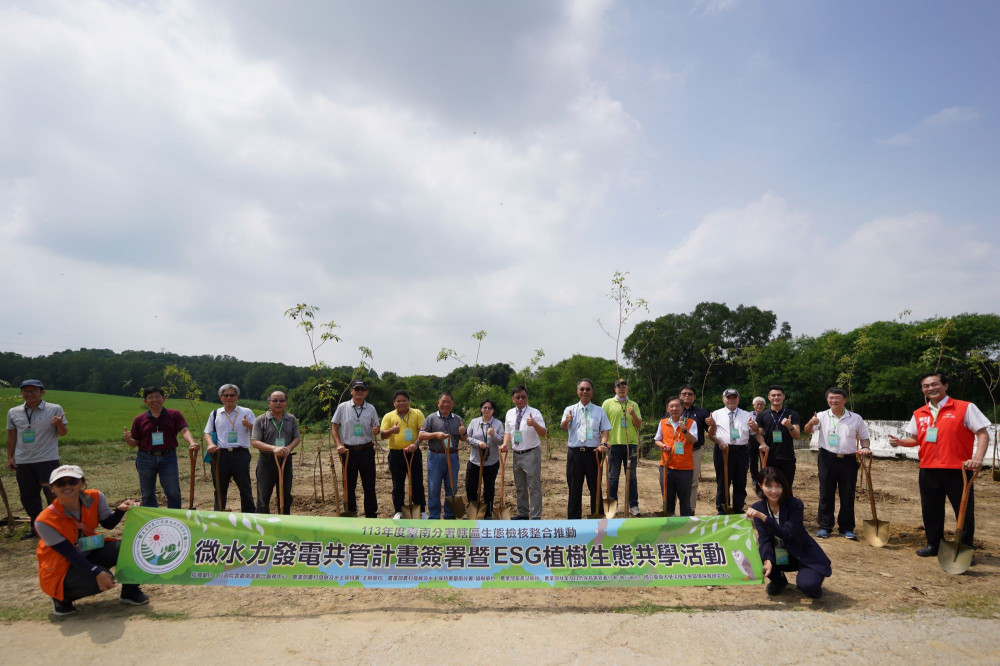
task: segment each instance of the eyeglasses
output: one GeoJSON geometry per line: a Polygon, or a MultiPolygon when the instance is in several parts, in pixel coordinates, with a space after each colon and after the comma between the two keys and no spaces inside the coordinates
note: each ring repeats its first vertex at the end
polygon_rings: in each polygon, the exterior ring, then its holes
{"type": "Polygon", "coordinates": [[[219,397],[226,398],[234,398],[238,396],[235,394],[229,393],[231,394],[223,394],[219,397]]]}
{"type": "Polygon", "coordinates": [[[591,388],[581,387],[577,389],[579,390],[577,391],[589,392],[593,390],[591,388]]]}
{"type": "Polygon", "coordinates": [[[287,402],[287,399],[283,399],[270,399],[269,402],[279,403],[283,403],[287,402]]]}
{"type": "Polygon", "coordinates": [[[357,392],[363,392],[368,390],[367,388],[363,387],[356,387],[352,389],[352,391],[357,392]]]}
{"type": "Polygon", "coordinates": [[[513,400],[527,400],[528,398],[529,397],[525,394],[521,394],[523,395],[517,395],[513,396],[513,400]]]}
{"type": "Polygon", "coordinates": [[[73,486],[77,485],[81,480],[76,478],[70,477],[64,477],[57,480],[50,485],[57,487],[69,486],[73,486]]]}

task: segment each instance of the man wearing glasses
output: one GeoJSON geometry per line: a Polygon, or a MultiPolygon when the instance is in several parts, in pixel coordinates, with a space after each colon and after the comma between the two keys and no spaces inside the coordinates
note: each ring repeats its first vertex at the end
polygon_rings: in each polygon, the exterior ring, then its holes
{"type": "Polygon", "coordinates": [[[517,500],[517,513],[511,520],[540,520],[542,510],[540,438],[548,435],[543,416],[540,411],[528,405],[529,394],[524,384],[513,388],[512,399],[515,406],[505,414],[504,437],[501,451],[505,453],[509,447],[513,450],[513,471],[517,500]]]}
{"type": "Polygon", "coordinates": [[[566,408],[560,424],[561,429],[568,431],[568,448],[566,474],[569,491],[567,519],[582,519],[582,492],[585,479],[591,494],[590,515],[597,514],[597,494],[598,482],[596,453],[603,454],[607,451],[607,443],[611,426],[603,409],[592,403],[593,383],[590,379],[581,379],[577,386],[579,402],[566,408]]]}
{"type": "Polygon", "coordinates": [[[43,401],[45,391],[41,380],[29,379],[21,382],[20,387],[23,404],[9,409],[7,417],[7,468],[15,472],[22,505],[30,520],[31,528],[21,539],[25,540],[35,537],[34,523],[43,508],[41,498],[44,494],[47,506],[55,497],[49,486],[49,476],[59,465],[58,438],[67,434],[67,422],[63,409],[60,405],[43,401]]]}
{"type": "Polygon", "coordinates": [[[682,418],[694,420],[697,425],[697,441],[692,447],[692,484],[690,494],[690,506],[692,515],[696,515],[697,507],[697,499],[704,441],[708,428],[706,421],[711,415],[708,411],[695,405],[696,392],[692,384],[684,384],[678,394],[682,402],[682,418]]]}
{"type": "Polygon", "coordinates": [[[355,380],[350,385],[352,400],[339,404],[332,419],[331,433],[342,460],[348,453],[346,471],[348,492],[347,511],[357,513],[356,488],[358,476],[360,473],[364,494],[364,512],[366,518],[376,518],[378,506],[375,489],[376,471],[374,439],[380,436],[380,419],[373,405],[366,401],[369,388],[364,380],[355,380]]]}
{"type": "Polygon", "coordinates": [[[255,417],[252,410],[236,405],[241,391],[235,384],[224,384],[218,391],[223,407],[213,411],[209,417],[204,430],[204,437],[208,452],[212,457],[213,469],[218,481],[218,495],[215,502],[215,510],[226,510],[227,496],[230,479],[235,482],[239,491],[242,513],[253,513],[255,508],[251,487],[250,470],[250,441],[255,417]]]}
{"type": "Polygon", "coordinates": [[[624,466],[628,475],[629,509],[631,516],[640,517],[636,471],[638,452],[639,430],[642,424],[641,413],[638,405],[635,401],[628,399],[628,382],[620,378],[614,383],[615,396],[604,401],[602,408],[606,414],[611,425],[611,430],[609,438],[610,448],[609,460],[610,468],[609,499],[617,500],[621,467],[624,466]]]}
{"type": "MultiPolygon", "coordinates": [[[[927,545],[917,550],[917,555],[923,557],[936,556],[943,536],[945,511],[944,500],[949,499],[957,518],[965,483],[969,475],[981,467],[989,442],[988,431],[989,421],[973,403],[950,398],[947,394],[948,383],[946,376],[940,373],[931,373],[920,378],[919,383],[921,390],[928,402],[914,413],[904,430],[906,437],[900,438],[889,435],[891,446],[919,447],[919,474],[918,479],[922,513],[927,545]]],[[[972,547],[974,532],[974,489],[970,487],[962,538],[963,543],[972,547]]]]}
{"type": "Polygon", "coordinates": [[[284,461],[282,480],[283,489],[282,506],[282,513],[289,514],[292,500],[292,466],[287,460],[300,442],[299,426],[296,418],[285,411],[287,403],[286,394],[280,391],[275,391],[268,397],[269,410],[254,421],[252,429],[251,445],[262,453],[258,456],[257,473],[257,513],[270,513],[270,499],[278,480],[279,472],[275,456],[284,461]]]}

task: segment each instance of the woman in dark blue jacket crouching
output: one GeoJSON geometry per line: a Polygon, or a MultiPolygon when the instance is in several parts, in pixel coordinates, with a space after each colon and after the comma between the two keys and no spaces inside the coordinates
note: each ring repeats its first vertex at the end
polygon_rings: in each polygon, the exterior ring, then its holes
{"type": "Polygon", "coordinates": [[[803,593],[814,599],[821,597],[823,579],[832,575],[831,561],[803,525],[803,503],[792,495],[787,479],[781,471],[772,467],[766,467],[759,472],[756,485],[756,493],[762,500],[753,504],[746,512],[746,517],[753,520],[757,531],[759,551],[766,577],[771,580],[766,587],[767,595],[778,595],[788,583],[785,572],[797,571],[796,585],[803,593]]]}

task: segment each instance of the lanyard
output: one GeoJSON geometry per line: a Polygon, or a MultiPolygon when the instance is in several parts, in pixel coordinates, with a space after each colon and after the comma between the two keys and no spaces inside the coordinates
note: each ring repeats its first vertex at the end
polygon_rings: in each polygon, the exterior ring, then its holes
{"type": "Polygon", "coordinates": [[[764,503],[770,517],[774,518],[776,522],[780,523],[780,511],[777,515],[772,512],[770,508],[769,502],[765,499],[764,503]]]}
{"type": "Polygon", "coordinates": [[[160,432],[160,418],[164,415],[162,410],[159,417],[153,417],[150,410],[147,410],[147,418],[154,422],[155,426],[155,432],[160,432]]]}
{"type": "Polygon", "coordinates": [[[236,420],[238,416],[239,412],[239,407],[233,410],[233,418],[230,420],[228,415],[225,411],[225,408],[221,408],[225,417],[230,424],[233,431],[236,431],[236,420]]]}
{"type": "Polygon", "coordinates": [[[785,412],[785,408],[783,408],[776,418],[772,409],[771,413],[772,417],[772,421],[775,431],[780,427],[780,423],[785,412]]]}
{"type": "Polygon", "coordinates": [[[585,406],[581,408],[581,413],[584,418],[586,423],[589,424],[590,420],[590,416],[592,405],[592,403],[585,406]]]}
{"type": "Polygon", "coordinates": [[[409,410],[408,410],[405,417],[401,415],[400,415],[397,410],[397,417],[408,427],[409,427],[409,423],[408,422],[410,415],[410,414],[409,410]]]}
{"type": "Polygon", "coordinates": [[[356,414],[356,418],[359,423],[361,422],[361,417],[364,413],[367,403],[363,403],[360,409],[354,404],[352,402],[352,408],[356,414]]]}
{"type": "MultiPolygon", "coordinates": [[[[63,518],[74,522],[79,530],[80,531],[87,536],[92,536],[96,534],[96,531],[90,528],[79,520],[69,516],[65,513],[61,506],[57,507],[54,502],[50,507],[51,509],[63,518]]],[[[81,503],[81,516],[82,514],[82,501],[81,503]]]]}
{"type": "Polygon", "coordinates": [[[283,428],[284,422],[284,417],[279,425],[275,420],[273,416],[269,418],[273,427],[276,431],[275,437],[280,437],[283,428]]]}
{"type": "Polygon", "coordinates": [[[621,422],[623,428],[628,429],[630,420],[627,412],[628,400],[624,401],[618,401],[620,405],[622,411],[622,415],[621,422]]]}
{"type": "Polygon", "coordinates": [[[481,431],[484,443],[488,443],[487,434],[488,426],[492,425],[492,418],[489,423],[481,422],[481,431]]]}
{"type": "MultiPolygon", "coordinates": [[[[686,436],[680,433],[679,432],[679,427],[681,427],[682,423],[681,421],[676,422],[670,421],[673,433],[673,441],[677,442],[682,440],[681,439],[686,436]]],[[[686,420],[682,422],[686,424],[686,420]]]]}
{"type": "Polygon", "coordinates": [[[831,432],[835,433],[838,427],[840,422],[847,416],[847,409],[841,417],[835,417],[831,408],[830,413],[831,432]]]}
{"type": "Polygon", "coordinates": [[[933,418],[932,427],[936,427],[936,421],[938,417],[940,409],[940,406],[936,406],[929,402],[928,401],[928,406],[932,414],[933,418]]]}
{"type": "Polygon", "coordinates": [[[27,404],[25,402],[24,409],[28,422],[29,429],[31,425],[31,420],[34,413],[38,412],[40,405],[34,409],[29,412],[27,404]]]}

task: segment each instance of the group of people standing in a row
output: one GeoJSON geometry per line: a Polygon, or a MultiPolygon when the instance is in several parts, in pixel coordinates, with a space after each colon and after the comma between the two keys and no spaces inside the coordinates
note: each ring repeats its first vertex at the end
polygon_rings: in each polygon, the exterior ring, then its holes
{"type": "MultiPolygon", "coordinates": [[[[744,513],[747,472],[751,469],[759,501],[745,510],[745,517],[755,520],[770,595],[779,593],[787,583],[784,571],[800,571],[796,584],[809,596],[819,596],[823,579],[831,574],[830,561],[802,525],[803,505],[792,493],[796,469],[795,444],[803,432],[817,437],[819,482],[818,537],[827,539],[833,531],[835,498],[841,500],[835,526],[847,539],[855,539],[854,499],[858,457],[870,455],[870,438],[863,418],[846,409],[847,391],[834,387],[825,392],[828,408],[802,423],[798,413],[784,405],[784,389],[772,384],[767,399],[753,398],[753,413],[740,409],[737,389],[723,391],[723,407],[711,412],[695,406],[696,390],[687,384],[666,400],[667,416],[658,423],[654,442],[660,450],[660,483],[671,516],[679,502],[681,515],[695,515],[703,447],[706,439],[713,441],[717,513],[744,513]]],[[[519,385],[512,392],[513,407],[500,420],[493,400],[483,400],[480,414],[467,425],[453,410],[455,401],[447,391],[439,395],[436,412],[427,416],[411,406],[407,391],[395,391],[392,411],[381,418],[367,398],[369,386],[359,379],[350,385],[351,399],[339,405],[332,418],[332,437],[345,468],[348,511],[356,512],[356,485],[362,478],[364,516],[375,519],[379,507],[375,493],[375,439],[388,440],[394,519],[401,518],[407,476],[411,477],[412,500],[424,518],[453,518],[450,504],[441,502],[441,491],[453,496],[458,480],[460,441],[470,444],[465,490],[470,501],[477,499],[480,473],[488,518],[492,516],[497,472],[502,457],[512,450],[517,521],[542,518],[541,441],[548,433],[542,412],[530,406],[528,388],[519,385]],[[428,494],[424,491],[421,443],[426,443],[428,494]]],[[[108,569],[116,562],[118,544],[96,533],[97,524],[111,529],[135,502],[128,500],[111,510],[101,491],[87,489],[82,469],[59,462],[58,438],[68,433],[68,421],[60,405],[45,402],[43,382],[32,379],[21,382],[22,405],[10,409],[7,416],[7,464],[16,474],[22,504],[32,523],[24,538],[41,537],[38,549],[40,583],[58,615],[75,612],[71,601],[115,586],[108,569]],[[40,494],[50,503],[43,511],[40,494]]],[[[227,383],[217,391],[223,406],[210,414],[203,432],[215,474],[217,510],[225,510],[230,480],[238,486],[242,512],[267,513],[276,486],[284,492],[278,505],[288,514],[292,501],[292,468],[285,463],[301,442],[297,419],[286,411],[287,397],[279,390],[268,396],[268,410],[259,417],[238,404],[239,388],[227,383]],[[259,450],[256,505],[253,499],[249,469],[251,446],[259,450]]],[[[946,498],[957,515],[965,481],[982,464],[988,445],[988,420],[974,404],[948,397],[946,376],[932,372],[918,381],[927,402],[913,413],[902,438],[890,436],[892,446],[919,447],[921,508],[927,544],[916,552],[923,557],[936,555],[943,531],[946,498]]],[[[568,433],[566,479],[569,490],[567,519],[581,519],[583,483],[590,489],[590,515],[600,514],[598,469],[604,460],[609,466],[609,498],[617,500],[622,468],[626,469],[629,514],[640,517],[636,471],[642,414],[621,379],[614,384],[615,394],[599,406],[593,402],[594,382],[582,378],[577,385],[578,402],[565,408],[559,426],[568,433]]],[[[181,437],[192,453],[200,448],[180,411],[165,408],[163,390],[153,386],[144,390],[145,410],[122,432],[125,442],[135,449],[142,505],[156,507],[156,481],[158,477],[170,508],[182,508],[176,451],[181,437]]],[[[970,490],[963,542],[971,546],[974,534],[974,496],[970,490]]],[[[137,586],[122,586],[121,602],[139,605],[149,601],[137,586]]]]}

